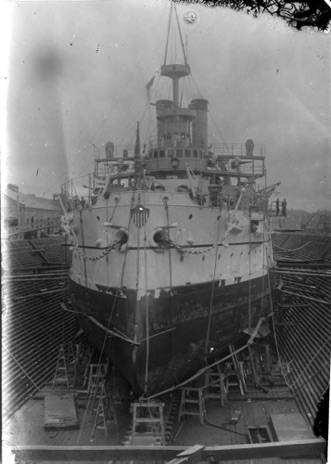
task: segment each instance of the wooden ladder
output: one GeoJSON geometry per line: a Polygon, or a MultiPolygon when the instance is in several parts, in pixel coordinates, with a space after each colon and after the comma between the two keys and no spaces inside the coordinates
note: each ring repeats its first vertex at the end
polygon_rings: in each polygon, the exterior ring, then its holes
{"type": "Polygon", "coordinates": [[[106,392],[105,381],[106,381],[104,373],[99,367],[101,365],[95,365],[91,365],[92,367],[90,371],[90,375],[88,389],[89,399],[88,406],[90,409],[90,417],[94,410],[94,406],[95,400],[99,399],[102,397],[106,396],[106,392]],[[96,366],[98,366],[97,370],[96,366]]]}
{"type": "Polygon", "coordinates": [[[164,402],[154,401],[151,400],[132,404],[133,410],[133,418],[131,439],[130,445],[155,446],[160,446],[165,445],[165,431],[163,413],[164,402]]]}
{"type": "Polygon", "coordinates": [[[94,437],[96,429],[100,429],[104,431],[106,439],[108,436],[108,424],[115,424],[117,428],[117,418],[116,413],[113,402],[110,396],[100,396],[99,399],[93,428],[91,436],[94,437]]]}
{"type": "Polygon", "coordinates": [[[222,406],[227,405],[227,391],[226,391],[224,374],[222,373],[219,365],[217,365],[216,370],[208,369],[205,373],[204,396],[204,400],[213,399],[220,400],[222,406]]]}
{"type": "Polygon", "coordinates": [[[207,419],[206,407],[205,406],[204,387],[195,387],[190,386],[186,387],[182,387],[181,399],[178,417],[178,422],[180,422],[182,416],[187,415],[199,416],[201,424],[202,426],[204,423],[204,419],[207,419]]]}
{"type": "Polygon", "coordinates": [[[96,386],[101,381],[105,381],[105,378],[107,374],[107,364],[98,364],[90,363],[89,366],[89,371],[90,369],[87,388],[87,392],[90,393],[92,388],[94,391],[96,386]]]}
{"type": "MultiPolygon", "coordinates": [[[[226,377],[226,384],[225,382],[226,393],[228,393],[229,387],[235,386],[239,387],[240,392],[243,397],[247,389],[244,372],[243,366],[243,362],[238,359],[238,355],[235,352],[234,345],[229,345],[229,350],[232,357],[232,363],[225,363],[228,365],[232,364],[234,369],[233,373],[232,373],[226,377]],[[235,380],[232,378],[235,377],[235,380]]],[[[228,368],[229,371],[229,365],[228,368]]]]}
{"type": "Polygon", "coordinates": [[[69,364],[73,362],[76,367],[76,360],[72,343],[61,343],[60,347],[55,373],[53,380],[53,390],[57,383],[66,383],[68,389],[70,389],[69,379],[68,374],[68,368],[69,364]]]}

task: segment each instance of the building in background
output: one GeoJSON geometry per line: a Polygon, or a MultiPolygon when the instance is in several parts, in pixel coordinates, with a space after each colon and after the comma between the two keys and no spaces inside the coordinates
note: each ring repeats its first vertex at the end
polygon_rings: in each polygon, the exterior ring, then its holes
{"type": "Polygon", "coordinates": [[[43,236],[59,232],[61,224],[62,211],[58,199],[49,199],[38,197],[33,194],[25,194],[19,191],[18,185],[8,184],[6,189],[1,192],[2,226],[2,230],[9,236],[22,232],[26,239],[32,236],[43,236]]]}

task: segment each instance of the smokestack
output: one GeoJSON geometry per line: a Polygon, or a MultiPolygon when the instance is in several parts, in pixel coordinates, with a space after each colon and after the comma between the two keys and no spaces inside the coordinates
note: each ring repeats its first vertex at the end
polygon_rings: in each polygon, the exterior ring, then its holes
{"type": "Polygon", "coordinates": [[[204,99],[193,99],[189,105],[189,108],[195,110],[196,114],[196,118],[192,122],[192,141],[195,146],[199,148],[208,148],[208,101],[204,99]]]}

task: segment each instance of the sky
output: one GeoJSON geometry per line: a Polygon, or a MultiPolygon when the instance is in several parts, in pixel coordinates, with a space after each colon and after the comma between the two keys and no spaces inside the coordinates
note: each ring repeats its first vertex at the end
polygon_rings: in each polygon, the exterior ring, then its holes
{"type": "MultiPolygon", "coordinates": [[[[2,186],[13,182],[24,192],[51,197],[63,183],[93,170],[93,145],[101,147],[110,140],[117,146],[134,142],[137,121],[141,122],[141,140],[146,141],[156,127],[153,106],[149,103],[166,96],[168,87],[158,76],[164,58],[170,2],[166,0],[117,0],[63,1],[39,1],[3,2],[3,58],[1,71],[3,85],[2,186]],[[155,76],[150,100],[146,93],[146,85],[155,76]]],[[[193,99],[201,95],[209,101],[209,139],[221,143],[244,143],[249,138],[266,145],[267,184],[282,182],[276,194],[287,199],[289,209],[331,209],[331,51],[330,34],[311,31],[299,32],[265,14],[256,19],[247,14],[220,7],[215,8],[182,2],[176,5],[192,74],[190,80],[193,99]],[[192,25],[185,21],[186,13],[194,11],[197,19],[192,25]]]]}

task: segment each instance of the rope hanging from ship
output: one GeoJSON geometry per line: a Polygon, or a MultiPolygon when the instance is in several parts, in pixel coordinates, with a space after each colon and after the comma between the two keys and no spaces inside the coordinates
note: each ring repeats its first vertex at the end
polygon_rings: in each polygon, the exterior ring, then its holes
{"type": "Polygon", "coordinates": [[[279,248],[278,249],[287,253],[294,252],[298,251],[304,248],[310,244],[312,242],[310,241],[306,243],[300,247],[299,247],[295,249],[290,249],[290,250],[282,248],[283,247],[277,246],[275,243],[274,246],[275,248],[279,248]]]}
{"type": "MultiPolygon", "coordinates": [[[[124,255],[124,258],[121,273],[120,287],[122,288],[123,286],[124,275],[127,259],[127,252],[129,247],[126,247],[124,255]]],[[[132,216],[133,215],[129,214],[127,229],[129,231],[131,230],[132,216]]],[[[131,198],[131,201],[130,212],[133,208],[135,196],[135,192],[133,191],[131,198]]]]}
{"type": "MultiPolygon", "coordinates": [[[[105,375],[106,374],[106,370],[105,366],[101,364],[102,358],[105,348],[109,332],[112,332],[112,335],[116,336],[120,336],[115,333],[111,331],[110,330],[109,328],[115,306],[116,301],[118,296],[116,293],[113,303],[110,315],[108,322],[107,327],[104,327],[100,324],[96,324],[98,325],[102,328],[106,329],[101,350],[100,349],[100,354],[98,362],[98,366],[96,374],[99,377],[102,372],[102,367],[105,371],[105,375]]],[[[92,391],[89,392],[87,407],[86,405],[86,407],[82,422],[82,425],[80,429],[80,432],[77,438],[77,445],[79,445],[86,418],[88,410],[89,410],[90,404],[94,397],[92,391]]],[[[94,322],[98,322],[95,319],[94,322]]],[[[117,425],[116,423],[116,427],[117,429],[117,425]]],[[[118,434],[118,429],[117,432],[118,434]]]]}
{"type": "MultiPolygon", "coordinates": [[[[147,237],[146,222],[144,225],[144,266],[145,270],[144,274],[145,282],[145,289],[146,293],[145,302],[145,312],[146,334],[146,353],[145,372],[145,376],[144,395],[147,395],[148,387],[149,362],[150,352],[150,343],[149,320],[149,306],[148,302],[149,300],[147,296],[148,288],[148,284],[147,261],[147,249],[146,245],[147,241],[147,237]]],[[[143,201],[145,205],[145,198],[144,196],[143,201]]]]}
{"type": "Polygon", "coordinates": [[[212,309],[214,300],[215,286],[215,281],[217,265],[218,247],[220,228],[220,220],[221,216],[219,215],[217,219],[218,219],[217,224],[217,231],[215,247],[215,251],[214,270],[213,275],[212,288],[209,308],[208,317],[207,333],[206,338],[205,351],[205,355],[206,365],[207,363],[207,359],[209,348],[210,335],[211,321],[212,309]]]}

